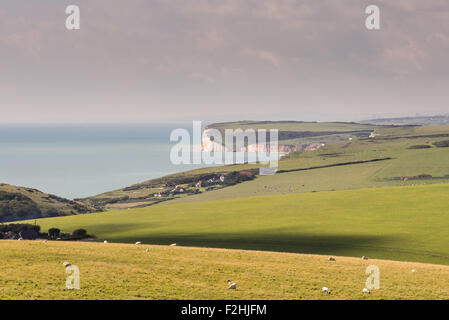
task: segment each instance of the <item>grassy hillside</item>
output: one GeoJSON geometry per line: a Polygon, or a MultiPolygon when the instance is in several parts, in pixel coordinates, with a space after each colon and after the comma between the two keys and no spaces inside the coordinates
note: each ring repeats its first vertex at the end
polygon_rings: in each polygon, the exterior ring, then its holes
{"type": "Polygon", "coordinates": [[[32,219],[47,217],[71,215],[98,211],[99,210],[85,203],[66,199],[53,195],[44,193],[36,189],[21,187],[0,183],[0,222],[20,220],[34,218],[32,219]]]}
{"type": "MultiPolygon", "coordinates": [[[[224,187],[219,185],[213,188],[201,188],[199,193],[189,192],[171,197],[156,198],[152,195],[161,191],[163,185],[168,182],[188,188],[195,189],[194,184],[206,175],[219,174],[255,169],[261,165],[255,164],[205,168],[172,175],[137,184],[130,187],[81,200],[87,203],[104,205],[108,208],[125,208],[151,205],[167,200],[174,203],[217,200],[240,197],[276,194],[281,194],[391,186],[398,186],[449,182],[449,148],[444,147],[444,141],[449,140],[449,126],[413,127],[375,127],[376,138],[358,137],[350,134],[333,141],[326,141],[325,146],[315,151],[305,151],[292,153],[279,162],[279,172],[273,176],[261,176],[254,180],[224,187]]],[[[283,130],[306,130],[311,131],[328,130],[361,130],[366,127],[357,124],[335,123],[264,123],[250,123],[256,128],[261,127],[268,128],[277,126],[283,130]]],[[[237,127],[247,128],[250,124],[240,123],[214,125],[218,128],[237,127]]]]}
{"type": "Polygon", "coordinates": [[[383,128],[376,131],[379,135],[374,138],[364,139],[354,139],[350,141],[329,143],[318,151],[299,152],[293,153],[279,162],[279,172],[272,176],[261,176],[254,180],[227,188],[173,200],[173,203],[177,203],[197,201],[205,201],[274,194],[303,193],[315,191],[343,190],[352,189],[391,186],[408,186],[449,182],[449,147],[436,147],[441,142],[447,141],[449,136],[449,126],[435,126],[431,127],[411,127],[383,128]]]}
{"type": "Polygon", "coordinates": [[[449,291],[443,280],[449,278],[449,267],[445,266],[354,258],[337,257],[335,262],[327,261],[327,256],[232,250],[118,244],[23,241],[0,241],[2,256],[0,263],[0,299],[294,299],[448,299],[449,291]],[[367,276],[365,270],[368,265],[377,265],[380,270],[380,288],[367,295],[362,294],[367,276]],[[66,290],[65,283],[67,275],[63,266],[65,260],[78,266],[80,271],[80,290],[66,290]],[[237,290],[227,290],[227,279],[237,282],[237,290]],[[323,286],[330,287],[332,295],[320,292],[323,286]]]}
{"type": "Polygon", "coordinates": [[[447,251],[449,220],[449,184],[423,186],[393,187],[341,191],[265,196],[193,203],[161,205],[139,209],[121,210],[85,215],[44,219],[39,222],[43,229],[57,227],[64,231],[71,231],[78,228],[84,228],[102,240],[121,242],[142,241],[155,244],[169,244],[175,242],[179,245],[264,250],[305,253],[332,254],[347,256],[367,256],[384,259],[449,264],[449,255],[447,251]]]}

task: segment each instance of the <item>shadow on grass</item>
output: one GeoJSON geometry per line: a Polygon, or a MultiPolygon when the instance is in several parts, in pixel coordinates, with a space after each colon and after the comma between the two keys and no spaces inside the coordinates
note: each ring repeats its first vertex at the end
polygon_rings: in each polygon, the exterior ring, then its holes
{"type": "Polygon", "coordinates": [[[121,237],[115,240],[122,242],[127,242],[132,243],[136,241],[142,241],[153,244],[166,245],[173,243],[184,246],[206,247],[271,251],[298,253],[333,254],[344,253],[358,251],[363,248],[374,248],[391,243],[394,239],[377,236],[349,235],[316,235],[294,234],[275,234],[271,233],[263,234],[252,233],[248,234],[235,233],[200,233],[202,234],[166,235],[161,235],[157,234],[151,235],[131,237],[121,237]]]}
{"type": "Polygon", "coordinates": [[[400,248],[404,240],[397,237],[366,235],[328,235],[292,234],[259,234],[253,233],[249,234],[217,233],[200,234],[168,235],[153,235],[117,238],[116,241],[132,243],[138,240],[148,244],[163,245],[175,243],[179,246],[185,246],[235,249],[269,251],[310,254],[332,255],[357,257],[366,256],[372,258],[405,261],[411,261],[449,265],[449,255],[431,251],[400,248]]]}

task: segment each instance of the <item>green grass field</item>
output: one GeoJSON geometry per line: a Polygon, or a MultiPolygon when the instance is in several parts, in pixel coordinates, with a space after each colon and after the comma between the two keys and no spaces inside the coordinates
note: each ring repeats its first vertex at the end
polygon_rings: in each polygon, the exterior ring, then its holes
{"type": "Polygon", "coordinates": [[[299,168],[306,168],[316,166],[323,166],[345,162],[393,157],[391,159],[377,162],[365,163],[280,173],[272,176],[261,176],[254,180],[233,186],[200,194],[173,200],[172,203],[178,203],[227,199],[276,194],[305,193],[316,191],[342,190],[391,186],[408,186],[449,182],[449,148],[433,148],[418,150],[397,150],[393,153],[389,152],[367,152],[363,155],[347,153],[338,157],[305,157],[300,160],[289,160],[281,163],[280,170],[295,170],[299,168]],[[394,178],[420,175],[421,174],[433,175],[431,179],[424,179],[403,181],[394,178]],[[295,167],[287,162],[295,162],[295,167]]]}
{"type": "Polygon", "coordinates": [[[333,254],[344,256],[369,256],[375,258],[445,264],[449,265],[448,241],[449,213],[449,184],[427,186],[399,187],[266,196],[181,204],[170,204],[138,209],[108,211],[110,212],[38,220],[43,229],[57,227],[67,233],[79,228],[84,228],[100,240],[131,243],[137,241],[154,244],[169,244],[174,242],[186,246],[230,248],[306,253],[333,254]]]}
{"type": "Polygon", "coordinates": [[[327,261],[327,256],[251,251],[159,246],[91,243],[80,242],[0,241],[2,256],[0,263],[0,299],[277,299],[448,299],[449,291],[444,280],[449,277],[449,266],[368,259],[336,257],[336,262],[327,261]],[[69,290],[65,288],[66,275],[63,261],[68,261],[80,268],[80,290],[69,290]],[[368,295],[362,293],[367,278],[366,269],[371,264],[380,268],[380,288],[368,295]],[[227,279],[237,282],[237,290],[227,290],[227,279]],[[331,296],[320,291],[323,286],[329,287],[332,292],[331,296]]]}

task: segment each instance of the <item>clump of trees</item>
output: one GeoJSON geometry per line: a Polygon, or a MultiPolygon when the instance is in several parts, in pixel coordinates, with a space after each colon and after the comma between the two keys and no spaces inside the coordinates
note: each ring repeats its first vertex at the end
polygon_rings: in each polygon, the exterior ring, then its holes
{"type": "Polygon", "coordinates": [[[0,227],[0,232],[7,232],[12,231],[10,232],[18,233],[22,231],[26,231],[31,230],[35,231],[39,233],[40,231],[40,227],[39,225],[27,224],[1,224],[0,227]]]}
{"type": "Polygon", "coordinates": [[[90,238],[96,238],[92,235],[89,235],[85,229],[77,229],[70,233],[62,233],[60,229],[56,228],[51,228],[46,232],[40,232],[41,228],[39,225],[27,224],[0,224],[0,239],[15,239],[19,238],[19,233],[26,231],[35,231],[40,239],[57,240],[80,240],[90,238]]]}
{"type": "Polygon", "coordinates": [[[75,230],[71,233],[61,233],[61,230],[57,228],[50,228],[48,231],[48,239],[53,240],[58,240],[56,239],[65,240],[80,240],[95,237],[90,235],[89,235],[85,229],[77,229],[75,230]]]}

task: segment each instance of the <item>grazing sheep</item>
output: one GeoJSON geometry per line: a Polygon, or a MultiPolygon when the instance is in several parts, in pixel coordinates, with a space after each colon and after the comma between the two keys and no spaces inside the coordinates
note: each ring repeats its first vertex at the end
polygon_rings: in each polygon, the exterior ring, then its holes
{"type": "Polygon", "coordinates": [[[365,256],[362,256],[363,261],[364,260],[368,260],[369,259],[365,256]]]}
{"type": "Polygon", "coordinates": [[[366,288],[365,287],[362,291],[362,293],[366,294],[370,294],[370,290],[366,288]]]}
{"type": "Polygon", "coordinates": [[[322,288],[322,292],[324,292],[330,294],[331,294],[331,292],[329,288],[325,287],[322,288]]]}
{"type": "Polygon", "coordinates": [[[336,261],[336,259],[332,257],[330,257],[329,256],[328,261],[336,261]]]}
{"type": "Polygon", "coordinates": [[[228,290],[231,289],[236,289],[237,285],[237,283],[233,283],[229,280],[227,280],[227,282],[229,286],[228,285],[228,290]]]}
{"type": "Polygon", "coordinates": [[[67,262],[63,262],[63,266],[67,268],[67,267],[71,266],[71,263],[67,262]]]}
{"type": "Polygon", "coordinates": [[[412,269],[411,272],[413,272],[413,273],[417,271],[414,269],[412,269]]]}
{"type": "Polygon", "coordinates": [[[104,243],[107,244],[108,242],[109,241],[105,240],[104,243]]]}
{"type": "Polygon", "coordinates": [[[148,248],[147,247],[146,252],[150,252],[150,249],[148,248]]]}
{"type": "Polygon", "coordinates": [[[178,244],[174,243],[172,244],[169,245],[171,246],[176,246],[178,244]]]}
{"type": "Polygon", "coordinates": [[[140,245],[142,243],[139,241],[134,244],[136,245],[140,245]]]}

